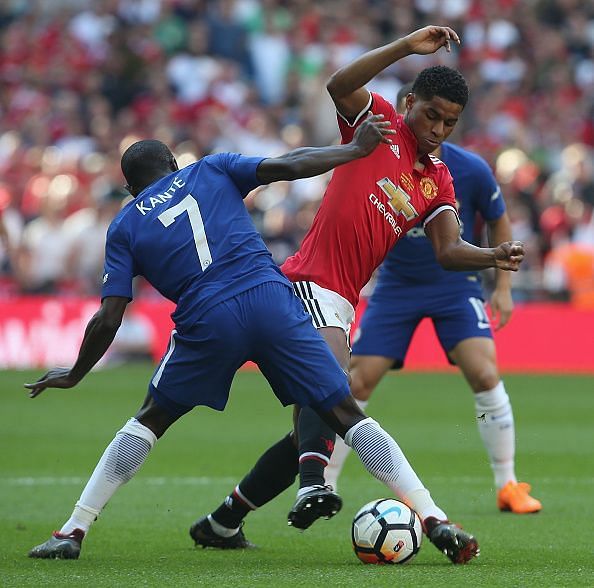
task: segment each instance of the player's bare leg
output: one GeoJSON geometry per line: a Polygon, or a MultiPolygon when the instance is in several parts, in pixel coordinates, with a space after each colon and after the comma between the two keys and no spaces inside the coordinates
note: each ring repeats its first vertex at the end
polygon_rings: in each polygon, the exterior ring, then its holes
{"type": "Polygon", "coordinates": [[[518,482],[515,473],[515,433],[513,413],[510,401],[497,368],[495,345],[491,338],[483,337],[472,337],[464,340],[457,344],[449,354],[452,359],[460,368],[474,393],[477,423],[482,440],[489,457],[497,490],[497,505],[500,510],[523,514],[540,512],[542,504],[530,495],[530,484],[518,482]]]}
{"type": "Polygon", "coordinates": [[[138,413],[123,426],[106,449],[84,489],[70,517],[59,531],[55,531],[47,541],[33,548],[29,553],[29,557],[48,559],[77,559],[80,554],[82,541],[91,526],[118,488],[127,482],[137,473],[156,441],[178,417],[173,416],[157,405],[149,393],[138,413]]]}
{"type": "MultiPolygon", "coordinates": [[[[353,355],[350,362],[351,392],[360,409],[365,412],[370,396],[383,377],[387,373],[394,363],[393,359],[381,356],[361,356],[353,355]]],[[[350,447],[346,445],[342,438],[338,437],[329,463],[325,470],[325,483],[337,490],[338,486],[338,480],[350,451],[350,447]]]]}

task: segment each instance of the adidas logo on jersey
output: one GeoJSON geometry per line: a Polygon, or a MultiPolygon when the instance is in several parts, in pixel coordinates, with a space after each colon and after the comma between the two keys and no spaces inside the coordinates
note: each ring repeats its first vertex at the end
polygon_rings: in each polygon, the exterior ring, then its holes
{"type": "Polygon", "coordinates": [[[394,154],[399,160],[400,158],[400,149],[398,144],[394,144],[390,145],[390,148],[394,154]]]}
{"type": "Polygon", "coordinates": [[[441,160],[434,155],[430,153],[429,155],[429,159],[433,162],[433,164],[437,166],[440,165],[446,165],[441,160]]]}

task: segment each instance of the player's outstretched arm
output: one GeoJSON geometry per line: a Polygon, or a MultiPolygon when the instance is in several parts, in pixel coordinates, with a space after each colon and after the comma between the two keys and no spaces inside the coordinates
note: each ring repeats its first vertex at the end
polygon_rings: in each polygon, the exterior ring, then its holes
{"type": "Polygon", "coordinates": [[[47,388],[71,388],[77,384],[103,356],[111,344],[122,321],[125,309],[130,300],[123,297],[110,296],[103,299],[101,306],[97,313],[92,317],[87,325],[77,360],[72,368],[54,368],[48,372],[36,382],[31,384],[25,384],[25,388],[30,389],[29,396],[33,399],[40,394],[47,388]]]}
{"type": "Polygon", "coordinates": [[[459,226],[453,211],[449,210],[443,210],[425,226],[425,231],[432,243],[437,260],[444,269],[458,271],[468,271],[486,269],[491,267],[508,271],[517,271],[524,256],[523,244],[518,241],[503,242],[494,248],[485,248],[477,247],[461,239],[459,226]]]}
{"type": "Polygon", "coordinates": [[[364,54],[351,63],[341,68],[332,75],[327,83],[327,89],[339,112],[344,116],[348,118],[358,115],[367,104],[369,100],[369,94],[364,86],[379,73],[397,61],[409,55],[416,54],[424,55],[433,53],[443,47],[450,52],[452,42],[459,44],[460,39],[457,33],[451,28],[431,25],[413,32],[402,38],[364,54]]]}
{"type": "Polygon", "coordinates": [[[259,180],[263,184],[284,180],[293,180],[322,174],[340,165],[369,155],[377,146],[380,142],[391,143],[389,135],[396,133],[390,126],[390,121],[384,121],[383,115],[370,115],[358,128],[351,142],[347,144],[319,148],[307,147],[297,149],[279,157],[264,159],[257,168],[257,175],[259,180]]]}

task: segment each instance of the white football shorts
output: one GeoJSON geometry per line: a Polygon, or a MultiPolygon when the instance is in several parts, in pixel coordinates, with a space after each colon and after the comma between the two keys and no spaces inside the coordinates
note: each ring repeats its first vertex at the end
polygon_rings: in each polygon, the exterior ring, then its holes
{"type": "Polygon", "coordinates": [[[296,294],[301,300],[306,311],[311,316],[313,324],[316,328],[329,327],[337,327],[342,329],[345,333],[348,339],[351,327],[355,317],[355,310],[347,300],[337,293],[331,290],[325,289],[313,282],[307,281],[293,282],[293,286],[296,294]]]}

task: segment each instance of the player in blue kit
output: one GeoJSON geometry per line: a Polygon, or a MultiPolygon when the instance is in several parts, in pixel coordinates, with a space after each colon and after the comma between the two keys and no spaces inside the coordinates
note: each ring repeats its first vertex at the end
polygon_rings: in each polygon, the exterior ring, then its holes
{"type": "MultiPolygon", "coordinates": [[[[529,495],[529,484],[517,482],[514,469],[515,434],[512,408],[497,368],[495,348],[489,318],[485,311],[480,278],[476,272],[452,272],[444,270],[437,262],[431,243],[421,227],[414,227],[391,251],[381,267],[376,285],[358,331],[355,335],[351,363],[351,391],[363,411],[374,389],[389,370],[402,368],[413,333],[423,318],[431,318],[440,343],[449,360],[459,366],[474,393],[476,415],[480,434],[489,457],[498,491],[497,504],[500,509],[520,513],[539,512],[541,503],[529,495]]],[[[479,156],[451,143],[443,142],[436,154],[447,166],[453,178],[462,229],[462,238],[472,243],[476,238],[476,220],[478,215],[487,223],[491,246],[511,239],[511,229],[501,191],[487,163],[479,156]]],[[[493,317],[498,319],[497,328],[501,328],[508,322],[513,309],[510,274],[497,270],[496,286],[490,301],[493,317]]],[[[326,482],[335,488],[349,449],[338,439],[330,462],[325,471],[326,482]]],[[[398,92],[397,109],[404,113],[406,96],[412,91],[412,84],[407,84],[398,92]]]]}
{"type": "MultiPolygon", "coordinates": [[[[350,395],[347,377],[322,337],[317,333],[291,285],[273,261],[243,204],[243,198],[258,185],[312,176],[367,155],[382,141],[390,144],[391,124],[378,115],[368,117],[349,144],[322,148],[301,148],[277,158],[248,157],[227,153],[208,156],[180,171],[170,150],[160,141],[148,140],[133,144],[122,156],[122,170],[134,199],[118,214],[108,229],[101,307],[87,325],[77,360],[72,368],[54,368],[28,388],[33,399],[47,388],[70,388],[77,384],[105,353],[114,338],[132,295],[132,277],[141,275],[178,306],[172,316],[175,323],[168,349],[153,375],[145,401],[135,416],[122,427],[105,451],[67,522],[50,539],[29,551],[29,557],[78,559],[85,534],[117,489],[135,475],[156,442],[177,419],[198,405],[224,409],[234,373],[246,360],[256,361],[281,403],[312,407],[333,429],[358,451],[367,468],[388,485],[393,484],[403,463],[397,443],[372,419],[366,418],[350,395]]],[[[436,527],[440,546],[470,558],[478,552],[478,542],[469,534],[442,523],[436,527]]],[[[245,548],[248,544],[240,529],[233,530],[231,540],[245,548]]],[[[519,264],[522,256],[519,250],[510,262],[519,264]]]]}

